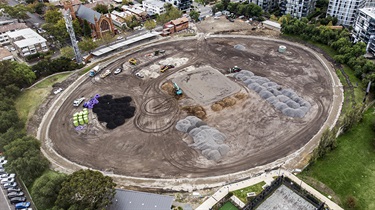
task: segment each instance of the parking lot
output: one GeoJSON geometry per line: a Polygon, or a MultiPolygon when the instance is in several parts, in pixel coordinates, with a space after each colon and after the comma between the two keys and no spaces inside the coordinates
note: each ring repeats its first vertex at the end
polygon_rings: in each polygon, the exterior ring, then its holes
{"type": "Polygon", "coordinates": [[[0,209],[3,210],[10,210],[15,209],[11,207],[9,201],[6,197],[6,193],[7,193],[1,186],[0,192],[1,190],[0,197],[0,209]]]}

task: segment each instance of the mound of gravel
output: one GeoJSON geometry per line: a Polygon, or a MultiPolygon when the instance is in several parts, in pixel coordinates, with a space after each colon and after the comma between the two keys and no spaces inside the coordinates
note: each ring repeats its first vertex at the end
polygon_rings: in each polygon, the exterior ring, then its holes
{"type": "Polygon", "coordinates": [[[113,98],[113,96],[109,95],[105,95],[98,98],[99,103],[94,105],[93,109],[92,109],[94,113],[96,113],[99,121],[101,122],[105,122],[108,129],[114,129],[119,126],[125,123],[126,119],[132,118],[134,116],[135,108],[129,104],[132,100],[132,98],[127,96],[125,97],[117,98],[113,98]]]}
{"type": "Polygon", "coordinates": [[[186,133],[193,138],[194,143],[189,146],[202,151],[202,155],[209,160],[218,161],[222,158],[228,153],[230,149],[228,145],[224,144],[226,137],[225,135],[216,129],[209,126],[200,119],[194,116],[189,116],[184,119],[179,120],[176,125],[176,129],[182,132],[186,133]]]}
{"type": "Polygon", "coordinates": [[[304,117],[311,107],[311,104],[296,94],[293,90],[289,89],[284,89],[276,83],[269,80],[268,78],[254,75],[254,73],[250,71],[246,70],[241,71],[236,73],[232,76],[247,85],[248,88],[258,93],[260,97],[264,99],[271,104],[278,110],[287,116],[296,118],[300,118],[304,117]]]}

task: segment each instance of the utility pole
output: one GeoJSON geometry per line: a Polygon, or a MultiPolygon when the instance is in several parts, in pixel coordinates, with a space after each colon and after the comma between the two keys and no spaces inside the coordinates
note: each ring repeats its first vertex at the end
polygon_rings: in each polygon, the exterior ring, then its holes
{"type": "Polygon", "coordinates": [[[64,17],[66,25],[67,30],[70,36],[71,41],[72,45],[75,55],[76,62],[79,64],[83,62],[82,61],[83,59],[78,47],[77,42],[75,35],[74,30],[72,23],[72,17],[71,19],[70,9],[68,9],[64,15],[64,17]]]}

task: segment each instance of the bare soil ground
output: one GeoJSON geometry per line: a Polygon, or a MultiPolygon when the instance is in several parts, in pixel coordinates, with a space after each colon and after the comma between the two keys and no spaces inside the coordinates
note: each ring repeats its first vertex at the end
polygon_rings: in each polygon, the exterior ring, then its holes
{"type": "MultiPolygon", "coordinates": [[[[59,109],[49,129],[49,136],[52,140],[54,149],[61,155],[74,162],[93,168],[131,176],[163,178],[180,177],[204,177],[231,173],[244,170],[276,160],[297,150],[311,139],[318,131],[328,115],[328,110],[332,102],[331,80],[321,63],[310,54],[302,49],[286,45],[287,53],[281,54],[276,51],[281,43],[252,39],[233,39],[217,38],[199,41],[177,41],[164,45],[145,48],[142,52],[137,52],[108,66],[112,70],[123,65],[124,71],[118,75],[111,75],[104,79],[89,78],[69,96],[59,109]],[[199,151],[192,149],[188,145],[192,140],[174,127],[176,121],[186,116],[185,112],[179,109],[183,106],[201,104],[187,94],[184,99],[178,100],[161,90],[160,86],[165,82],[186,74],[186,70],[193,71],[205,66],[210,66],[222,73],[235,65],[242,67],[294,91],[313,106],[304,118],[290,118],[275,110],[273,106],[258,96],[258,94],[244,87],[241,82],[235,81],[249,97],[237,102],[234,106],[215,112],[210,109],[211,105],[202,104],[207,112],[205,122],[210,126],[214,127],[227,136],[226,144],[230,145],[230,153],[220,162],[210,161],[204,158],[199,151]],[[107,130],[96,118],[96,114],[90,113],[90,124],[84,132],[76,132],[72,123],[72,114],[81,108],[72,107],[73,100],[82,96],[88,98],[96,94],[109,94],[115,97],[131,96],[137,109],[134,117],[121,126],[113,130],[107,130]],[[161,74],[156,66],[171,58],[179,61],[175,68],[161,74]],[[159,56],[146,56],[157,49],[166,49],[166,54],[159,56]],[[131,57],[137,58],[141,64],[131,67],[127,60],[131,57]],[[137,71],[149,72],[143,80],[133,75],[137,71]],[[246,49],[238,50],[233,47],[240,44],[246,49]]],[[[202,78],[201,84],[207,82],[202,78]]]]}

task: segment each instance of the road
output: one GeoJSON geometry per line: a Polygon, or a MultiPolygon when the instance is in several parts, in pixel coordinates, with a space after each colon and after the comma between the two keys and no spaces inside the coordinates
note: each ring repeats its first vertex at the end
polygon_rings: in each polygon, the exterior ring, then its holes
{"type": "Polygon", "coordinates": [[[205,6],[201,4],[194,2],[192,3],[194,4],[192,4],[197,11],[200,12],[200,16],[198,17],[202,18],[207,16],[211,16],[212,14],[212,10],[211,6],[207,5],[205,6]]]}
{"type": "Polygon", "coordinates": [[[3,210],[12,210],[12,209],[9,203],[7,198],[6,197],[6,192],[2,187],[0,190],[1,191],[0,196],[0,209],[3,210]]]}

